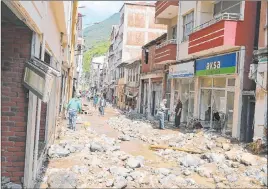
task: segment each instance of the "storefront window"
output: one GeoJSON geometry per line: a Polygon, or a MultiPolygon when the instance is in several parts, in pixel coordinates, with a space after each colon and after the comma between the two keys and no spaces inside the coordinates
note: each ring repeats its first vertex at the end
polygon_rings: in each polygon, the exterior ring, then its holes
{"type": "Polygon", "coordinates": [[[179,79],[174,79],[174,90],[179,90],[179,79]]]}
{"type": "Polygon", "coordinates": [[[213,81],[213,87],[218,88],[225,88],[226,86],[226,78],[214,78],[213,81]]]}
{"type": "Polygon", "coordinates": [[[227,116],[226,114],[227,120],[227,126],[225,132],[225,134],[231,135],[232,133],[233,117],[234,101],[234,92],[232,92],[228,91],[227,94],[227,111],[226,109],[227,116]]]}
{"type": "Polygon", "coordinates": [[[210,78],[202,78],[201,81],[201,87],[212,87],[212,79],[210,78]]]}

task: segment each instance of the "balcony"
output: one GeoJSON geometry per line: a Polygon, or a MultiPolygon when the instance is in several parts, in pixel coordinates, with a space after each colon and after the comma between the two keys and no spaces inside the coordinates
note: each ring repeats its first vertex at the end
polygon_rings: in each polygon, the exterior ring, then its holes
{"type": "Polygon", "coordinates": [[[177,46],[176,39],[172,39],[164,42],[157,46],[156,45],[155,56],[155,63],[157,64],[161,64],[172,63],[176,61],[176,56],[177,46]]]}
{"type": "Polygon", "coordinates": [[[171,19],[177,16],[178,14],[178,1],[157,1],[155,5],[155,17],[156,19],[158,24],[162,24],[160,23],[158,23],[161,19],[165,20],[167,19],[171,19]]]}
{"type": "Polygon", "coordinates": [[[246,26],[244,22],[240,20],[240,14],[232,13],[225,13],[193,29],[192,33],[189,35],[189,39],[188,54],[196,55],[202,51],[208,50],[213,48],[213,50],[220,50],[224,51],[224,49],[228,49],[243,45],[247,39],[243,33],[245,32],[246,26]]]}

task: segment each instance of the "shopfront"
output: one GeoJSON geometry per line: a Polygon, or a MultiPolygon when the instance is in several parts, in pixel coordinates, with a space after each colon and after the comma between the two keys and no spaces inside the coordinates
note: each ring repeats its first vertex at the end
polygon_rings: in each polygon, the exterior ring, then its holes
{"type": "Polygon", "coordinates": [[[203,127],[208,127],[212,128],[219,127],[218,122],[220,116],[221,124],[220,126],[224,128],[223,132],[227,134],[232,134],[233,120],[234,104],[235,96],[235,91],[237,71],[237,52],[231,53],[222,55],[196,60],[195,71],[199,81],[199,86],[197,90],[199,91],[198,115],[200,120],[202,120],[203,127]]]}
{"type": "Polygon", "coordinates": [[[172,90],[171,90],[173,94],[171,96],[173,97],[170,106],[172,110],[175,108],[177,103],[178,99],[180,99],[182,103],[182,111],[181,122],[187,122],[188,117],[193,117],[194,107],[194,61],[190,61],[188,62],[182,63],[170,66],[169,69],[169,80],[173,80],[172,90]]]}

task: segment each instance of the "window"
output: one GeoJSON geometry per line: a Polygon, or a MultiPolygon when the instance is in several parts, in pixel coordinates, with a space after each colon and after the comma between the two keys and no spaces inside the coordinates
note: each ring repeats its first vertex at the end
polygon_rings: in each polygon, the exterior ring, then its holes
{"type": "Polygon", "coordinates": [[[183,41],[188,40],[189,34],[191,33],[194,26],[194,11],[190,12],[192,13],[187,14],[184,16],[183,17],[183,41]]]}
{"type": "Polygon", "coordinates": [[[148,64],[149,52],[149,50],[147,49],[145,49],[145,64],[148,64]]]}
{"type": "Polygon", "coordinates": [[[214,4],[214,16],[215,16],[225,13],[235,13],[240,14],[241,1],[220,1],[214,4]]]}
{"type": "Polygon", "coordinates": [[[177,37],[177,25],[176,25],[172,27],[172,39],[176,39],[177,37]]]}

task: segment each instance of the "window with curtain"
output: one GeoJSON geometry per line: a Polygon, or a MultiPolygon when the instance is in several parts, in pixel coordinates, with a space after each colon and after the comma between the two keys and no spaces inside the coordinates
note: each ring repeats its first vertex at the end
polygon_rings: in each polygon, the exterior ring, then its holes
{"type": "Polygon", "coordinates": [[[190,12],[190,13],[185,15],[184,17],[183,15],[183,41],[188,40],[189,36],[189,35],[192,31],[194,26],[194,11],[190,12]]]}

